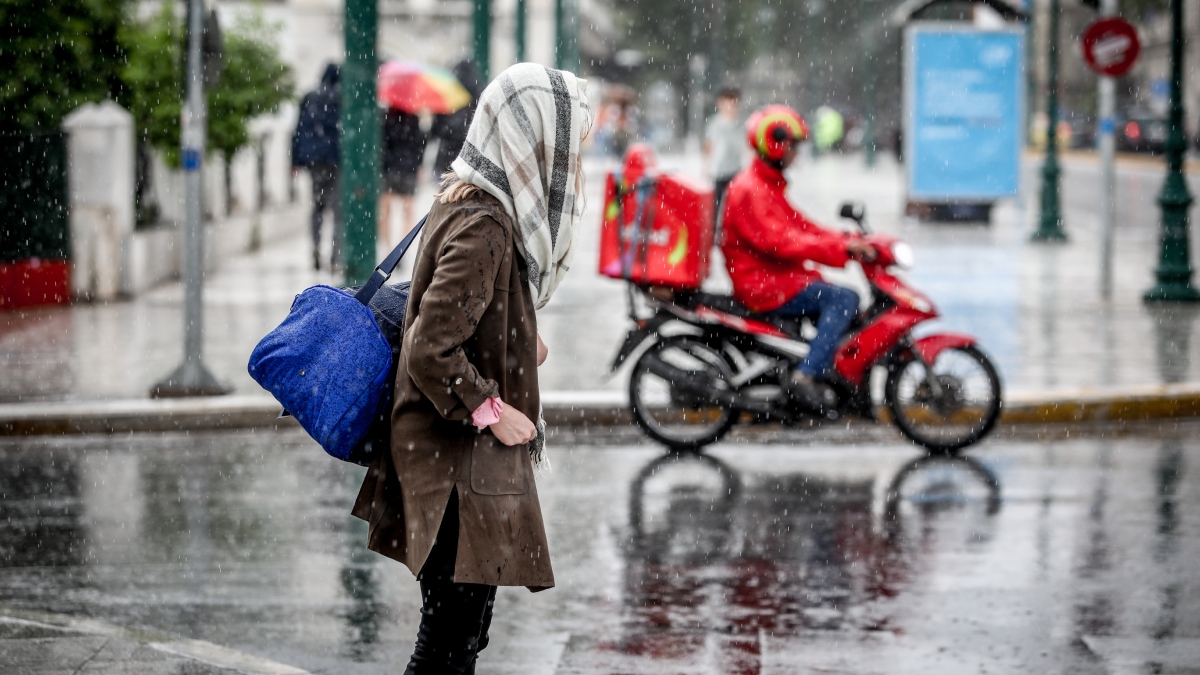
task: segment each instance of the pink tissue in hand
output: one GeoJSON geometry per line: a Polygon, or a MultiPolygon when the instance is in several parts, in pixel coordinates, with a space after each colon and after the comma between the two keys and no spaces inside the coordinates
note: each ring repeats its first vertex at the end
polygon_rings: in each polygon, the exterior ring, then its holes
{"type": "Polygon", "coordinates": [[[478,429],[483,429],[499,421],[503,408],[503,403],[499,397],[489,398],[474,411],[472,415],[472,422],[478,429]]]}

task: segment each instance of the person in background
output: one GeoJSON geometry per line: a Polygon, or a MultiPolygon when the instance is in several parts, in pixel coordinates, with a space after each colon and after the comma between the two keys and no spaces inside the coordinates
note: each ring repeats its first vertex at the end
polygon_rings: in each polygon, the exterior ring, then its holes
{"type": "Polygon", "coordinates": [[[829,106],[821,106],[815,112],[815,127],[813,131],[813,140],[819,153],[823,153],[838,149],[838,144],[844,139],[846,128],[844,116],[840,112],[829,106]]]}
{"type": "MultiPolygon", "coordinates": [[[[739,115],[740,90],[728,87],[719,91],[716,102],[717,114],[707,120],[703,148],[705,162],[714,180],[714,213],[719,221],[725,193],[730,183],[743,166],[745,154],[743,143],[744,133],[739,115]]],[[[719,236],[713,241],[720,242],[719,236]]]]}
{"type": "Polygon", "coordinates": [[[616,114],[613,120],[613,130],[611,138],[611,150],[615,156],[622,157],[630,145],[639,138],[639,123],[636,105],[630,100],[622,100],[617,105],[616,114]]]}
{"type": "Polygon", "coordinates": [[[321,269],[320,242],[325,210],[330,210],[332,219],[332,240],[331,267],[337,269],[341,266],[342,218],[339,185],[339,115],[340,97],[339,78],[340,70],[337,64],[330,63],[326,67],[319,87],[304,96],[300,104],[298,121],[292,140],[291,151],[293,174],[306,167],[311,177],[313,206],[311,217],[312,255],[314,269],[321,269]]]}
{"type": "Polygon", "coordinates": [[[823,411],[831,393],[822,381],[826,377],[840,342],[858,312],[859,297],[853,290],[826,283],[813,264],[842,267],[851,259],[873,260],[877,252],[869,243],[822,227],[791,206],[786,197],[787,180],[784,173],[797,157],[801,143],[809,138],[808,128],[798,113],[783,105],[772,105],[755,112],[747,121],[745,129],[747,142],[758,154],[749,166],[735,177],[728,189],[722,218],[725,236],[721,246],[734,290],[734,297],[752,311],[790,317],[817,315],[817,334],[811,342],[809,352],[793,373],[786,389],[790,399],[812,410],[823,411]]]}
{"type": "Polygon", "coordinates": [[[482,85],[472,60],[464,59],[455,64],[451,71],[471,96],[471,102],[465,107],[453,113],[435,116],[430,132],[430,138],[438,140],[438,149],[434,164],[433,181],[440,184],[443,175],[449,168],[452,161],[456,159],[466,139],[467,132],[474,115],[482,85]]]}
{"type": "Polygon", "coordinates": [[[383,192],[381,196],[379,228],[379,240],[388,251],[392,246],[390,231],[391,205],[395,197],[401,200],[402,225],[401,238],[415,225],[413,200],[427,140],[427,133],[422,130],[420,116],[393,109],[385,111],[382,133],[383,141],[383,192]]]}

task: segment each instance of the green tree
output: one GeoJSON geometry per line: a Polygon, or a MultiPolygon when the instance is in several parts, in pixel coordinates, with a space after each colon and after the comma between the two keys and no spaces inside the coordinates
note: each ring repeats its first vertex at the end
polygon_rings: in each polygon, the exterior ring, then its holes
{"type": "Polygon", "coordinates": [[[131,22],[122,27],[121,39],[127,50],[128,62],[121,75],[129,90],[125,103],[134,118],[139,137],[161,151],[169,165],[178,166],[180,162],[180,120],[184,93],[182,75],[182,26],[170,3],[163,3],[160,12],[148,23],[131,22]]]}
{"type": "MultiPolygon", "coordinates": [[[[292,97],[293,82],[290,70],[279,58],[278,26],[269,25],[256,13],[239,21],[224,33],[223,69],[219,84],[208,92],[207,146],[210,152],[219,152],[227,160],[250,142],[248,123],[256,117],[276,111],[281,104],[292,97]]],[[[182,100],[184,94],[182,24],[169,4],[164,3],[161,12],[148,24],[132,24],[122,33],[129,50],[129,62],[122,75],[131,89],[130,108],[142,135],[163,154],[170,165],[179,166],[182,100]]]]}
{"type": "MultiPolygon", "coordinates": [[[[211,151],[220,152],[225,159],[224,180],[227,196],[231,193],[231,161],[236,152],[250,143],[248,124],[254,118],[277,111],[280,105],[292,97],[294,85],[290,69],[280,60],[277,39],[278,27],[268,24],[256,13],[238,22],[225,36],[222,73],[219,84],[208,94],[208,146],[211,151]]],[[[227,208],[231,207],[233,201],[227,200],[227,208]]]]}
{"type": "Polygon", "coordinates": [[[125,87],[120,74],[126,59],[126,50],[118,36],[131,0],[1,0],[0,5],[0,71],[5,74],[0,86],[0,130],[57,129],[64,116],[82,104],[110,98],[120,100],[125,96],[125,87]]]}
{"type": "Polygon", "coordinates": [[[294,85],[290,70],[278,56],[278,27],[267,24],[259,14],[241,20],[226,34],[222,75],[219,85],[210,92],[208,98],[209,110],[208,141],[211,149],[230,157],[249,142],[247,122],[256,117],[277,111],[282,103],[292,98],[294,85]]]}

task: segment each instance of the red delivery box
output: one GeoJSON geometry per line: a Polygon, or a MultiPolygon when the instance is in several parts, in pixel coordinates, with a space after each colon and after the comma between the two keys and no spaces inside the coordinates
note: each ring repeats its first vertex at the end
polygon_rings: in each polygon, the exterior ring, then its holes
{"type": "Polygon", "coordinates": [[[636,147],[631,147],[623,170],[607,177],[601,236],[599,272],[603,275],[643,285],[665,286],[677,289],[698,289],[707,277],[713,240],[713,191],[710,186],[685,176],[655,174],[644,171],[645,165],[639,166],[636,147]]]}

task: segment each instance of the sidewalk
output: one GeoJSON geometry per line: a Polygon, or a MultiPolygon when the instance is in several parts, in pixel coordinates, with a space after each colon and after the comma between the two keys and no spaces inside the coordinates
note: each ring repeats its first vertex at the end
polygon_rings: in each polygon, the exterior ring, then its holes
{"type": "MultiPolygon", "coordinates": [[[[1031,245],[1027,237],[1037,213],[1021,204],[1036,204],[1038,184],[1036,159],[1026,161],[1026,197],[1019,202],[997,205],[991,226],[919,223],[903,218],[902,170],[885,156],[873,171],[864,170],[861,157],[826,156],[817,161],[804,160],[793,177],[792,200],[817,220],[836,226],[838,203],[851,198],[866,202],[871,227],[903,237],[914,246],[917,262],[909,277],[935,300],[943,314],[940,327],[975,334],[1000,368],[1009,401],[1059,405],[1069,389],[1090,400],[1133,390],[1152,397],[1156,385],[1174,385],[1174,391],[1191,391],[1200,380],[1200,346],[1191,337],[1200,321],[1200,307],[1144,305],[1140,294],[1151,284],[1157,253],[1158,211],[1154,202],[1163,172],[1144,163],[1120,165],[1114,296],[1108,302],[1099,297],[1099,204],[1096,167],[1086,156],[1064,158],[1063,204],[1069,244],[1031,245]]],[[[115,402],[134,411],[152,385],[180,363],[182,351],[181,287],[171,282],[134,301],[0,312],[0,417],[64,408],[103,410],[115,402]]],[[[539,314],[539,329],[552,350],[541,376],[547,403],[570,409],[620,409],[627,374],[608,375],[608,363],[627,328],[622,284],[597,275],[596,267],[603,173],[611,163],[593,160],[587,166],[588,211],[580,231],[574,268],[550,305],[539,314]]],[[[246,372],[246,360],[256,341],[285,317],[294,295],[313,283],[337,283],[326,274],[312,271],[308,242],[303,237],[273,244],[256,253],[233,260],[205,280],[205,360],[211,371],[231,385],[238,398],[204,405],[225,408],[242,400],[268,411],[271,402],[246,372]]],[[[718,260],[709,286],[715,291],[729,286],[718,260]]],[[[862,287],[854,271],[833,271],[828,278],[862,287]]],[[[666,166],[696,167],[695,157],[675,156],[663,159],[666,166]]],[[[432,185],[423,185],[417,203],[432,200],[432,185]]],[[[1200,260],[1199,236],[1193,236],[1193,260],[1200,260]]],[[[1200,176],[1189,176],[1193,192],[1200,195],[1200,176]]]]}
{"type": "Polygon", "coordinates": [[[39,675],[74,675],[78,673],[135,673],[139,675],[228,675],[234,673],[246,675],[306,675],[307,671],[200,640],[187,639],[163,633],[129,629],[98,621],[54,614],[0,607],[0,668],[7,673],[35,673],[39,675]]]}

